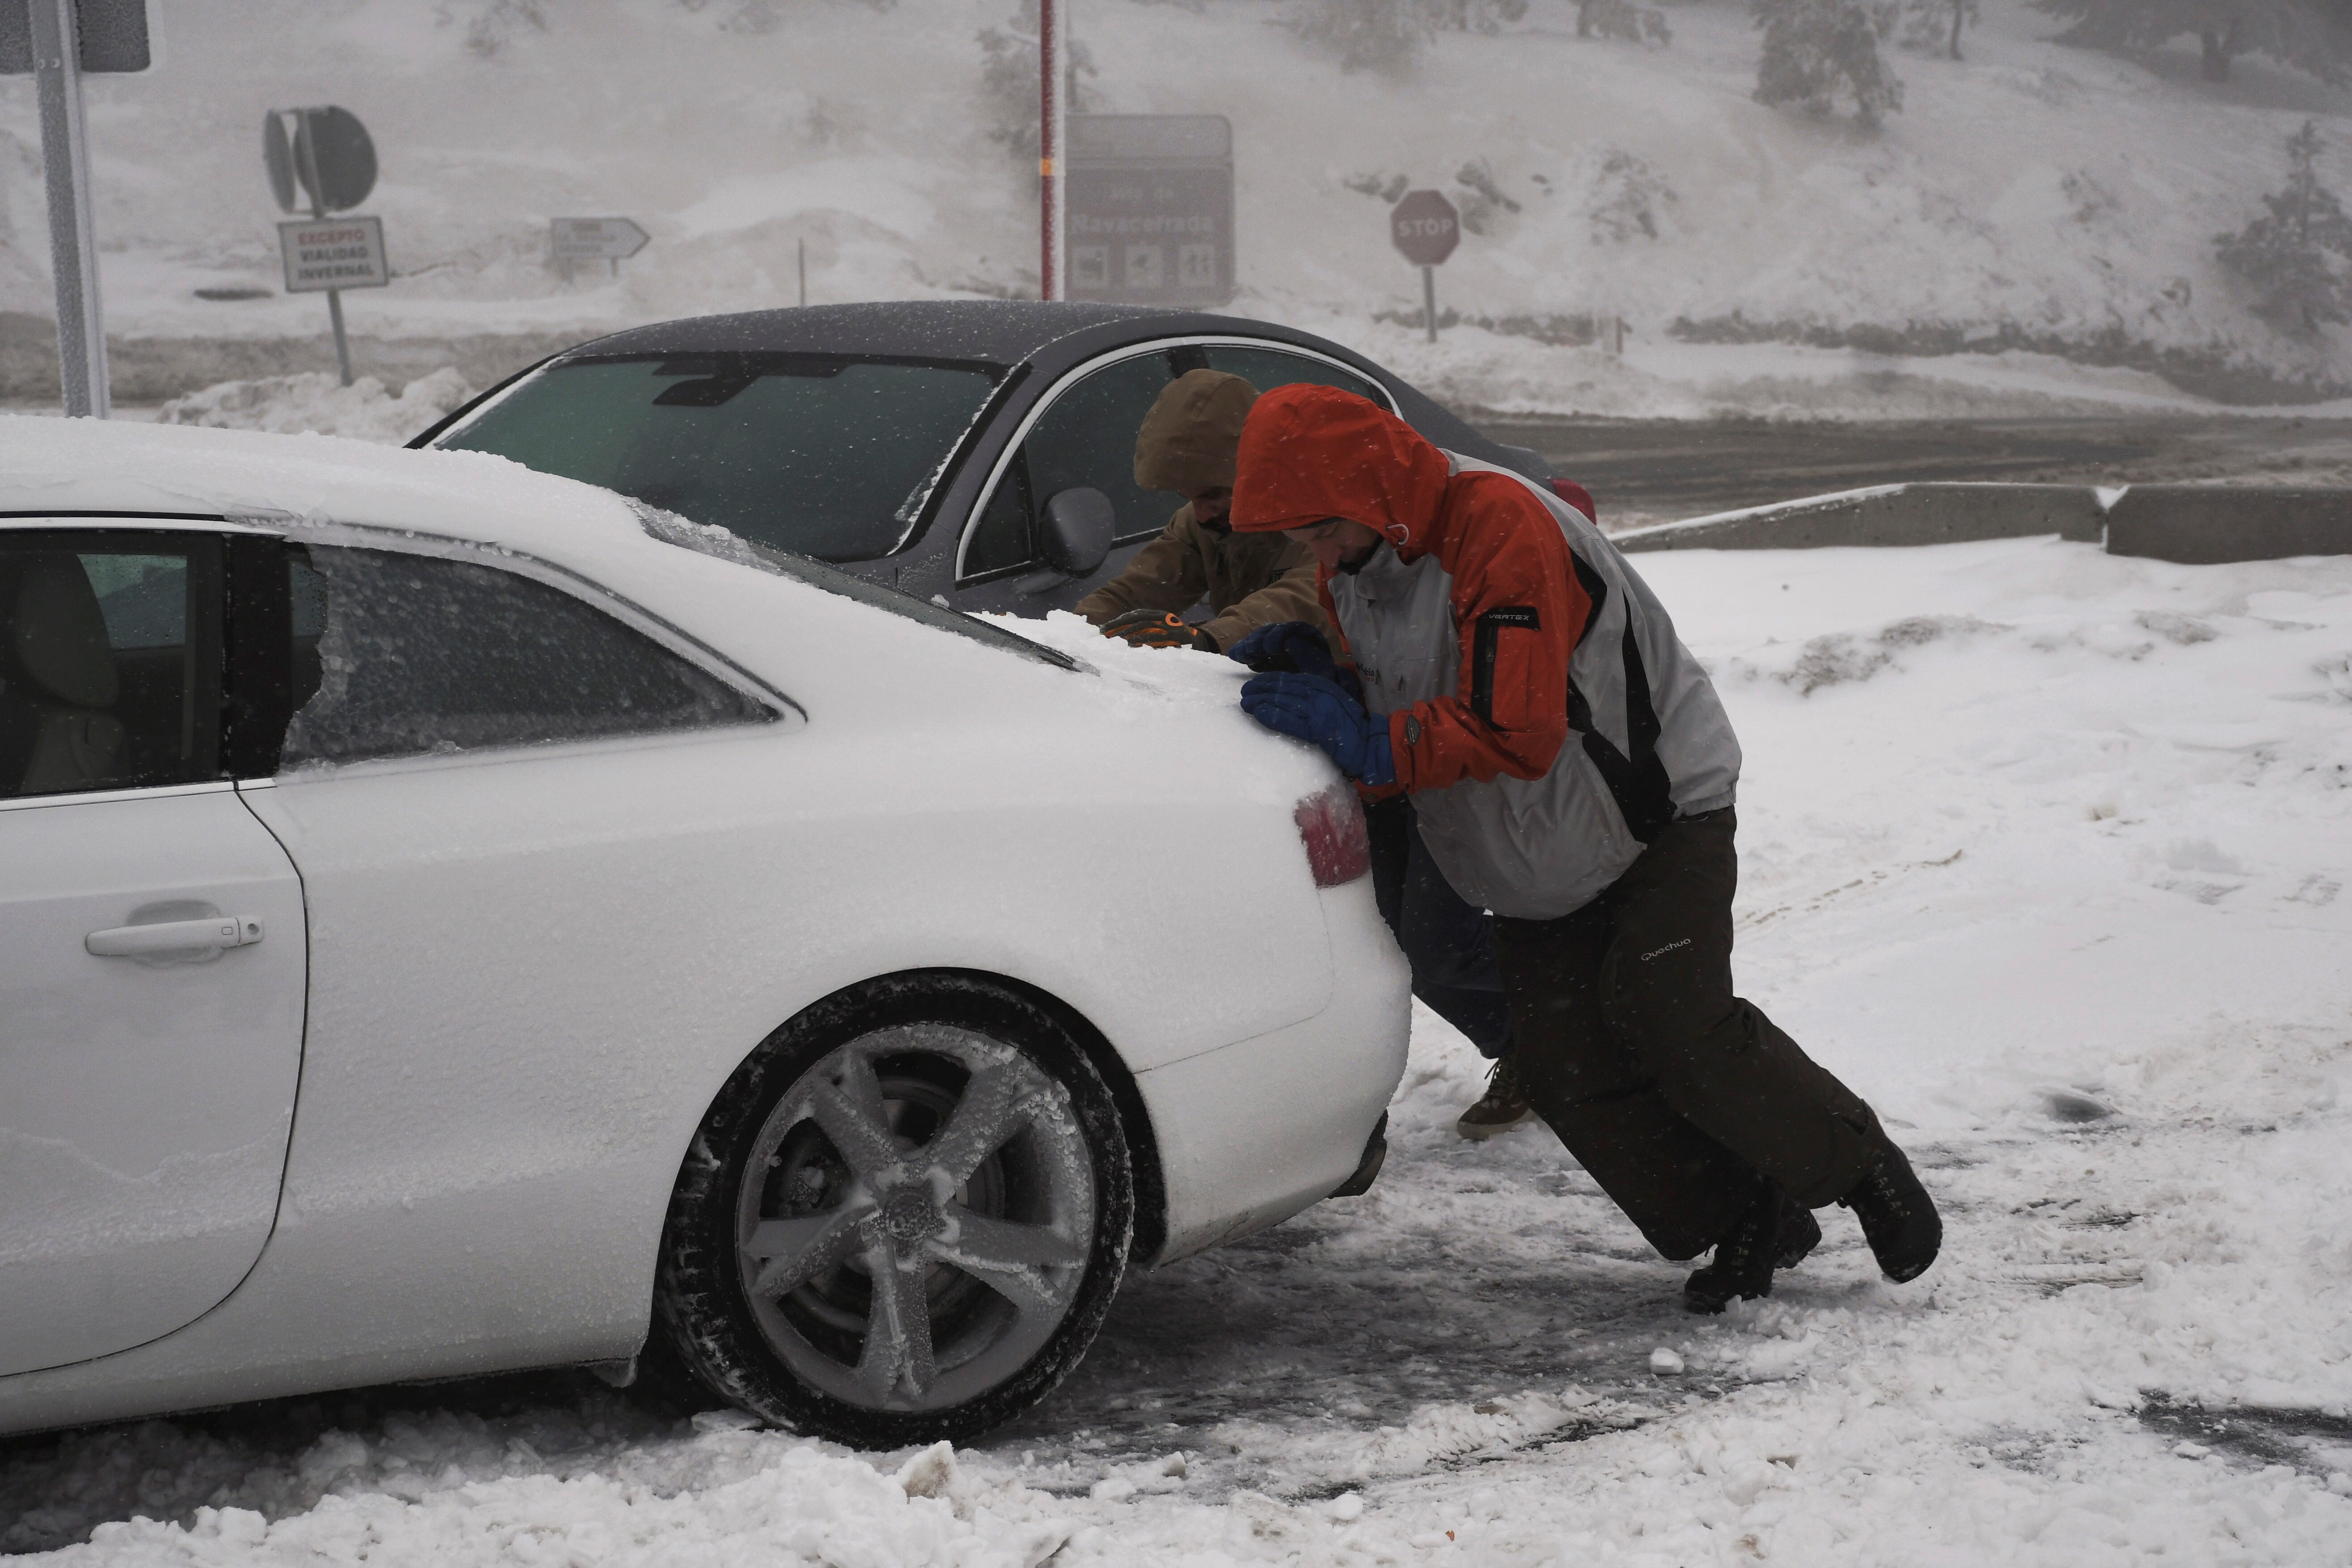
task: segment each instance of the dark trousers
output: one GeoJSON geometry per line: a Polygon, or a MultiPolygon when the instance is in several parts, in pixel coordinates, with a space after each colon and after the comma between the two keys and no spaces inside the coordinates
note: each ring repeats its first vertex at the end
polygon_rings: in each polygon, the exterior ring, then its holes
{"type": "Polygon", "coordinates": [[[1557,921],[1495,920],[1494,939],[1514,1016],[1518,1080],[1528,1098],[1580,1163],[1667,1258],[1693,1258],[1725,1237],[1769,1177],[1806,1206],[1822,1206],[1851,1190],[1867,1168],[1881,1133],[1873,1110],[1731,987],[1732,902],[1737,879],[1734,813],[1728,808],[1669,824],[1632,867],[1591,904],[1557,921]]]}
{"type": "Polygon", "coordinates": [[[1370,804],[1366,809],[1376,902],[1411,966],[1413,994],[1492,1059],[1509,1054],[1513,1021],[1485,910],[1462,900],[1437,868],[1422,841],[1410,799],[1399,797],[1370,804]]]}

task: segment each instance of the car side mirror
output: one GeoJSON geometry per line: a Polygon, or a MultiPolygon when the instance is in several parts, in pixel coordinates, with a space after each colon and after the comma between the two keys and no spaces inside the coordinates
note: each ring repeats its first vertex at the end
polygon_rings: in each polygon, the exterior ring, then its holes
{"type": "Polygon", "coordinates": [[[1038,547],[1044,563],[1070,578],[1085,577],[1099,567],[1109,552],[1115,530],[1115,512],[1110,500],[1100,490],[1087,487],[1076,487],[1058,491],[1046,500],[1040,520],[1038,547]]]}

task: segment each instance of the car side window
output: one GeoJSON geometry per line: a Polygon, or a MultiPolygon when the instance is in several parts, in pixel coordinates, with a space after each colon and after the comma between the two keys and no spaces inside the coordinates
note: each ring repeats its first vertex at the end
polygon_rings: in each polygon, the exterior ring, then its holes
{"type": "Polygon", "coordinates": [[[1393,400],[1369,379],[1318,359],[1274,349],[1220,345],[1205,349],[1207,368],[1244,377],[1262,394],[1282,385],[1299,384],[1331,386],[1366,397],[1384,409],[1393,410],[1393,400]]]}
{"type": "Polygon", "coordinates": [[[217,776],[220,746],[222,555],[217,537],[130,530],[56,530],[0,532],[0,798],[189,783],[217,776]]]}
{"type": "Polygon", "coordinates": [[[1070,488],[1091,488],[1102,491],[1113,504],[1116,540],[1125,542],[1148,536],[1162,529],[1173,506],[1169,497],[1135,485],[1133,468],[1137,431],[1155,399],[1181,370],[1172,367],[1177,353],[1158,351],[1124,359],[1093,371],[1062,390],[1031,428],[977,524],[965,552],[962,576],[1028,563],[1034,557],[1034,515],[1054,495],[1070,488]]]}
{"type": "Polygon", "coordinates": [[[294,712],[286,732],[282,766],[292,767],[762,721],[773,715],[748,697],[612,616],[557,588],[513,573],[470,562],[373,550],[314,546],[288,550],[294,712]]]}
{"type": "Polygon", "coordinates": [[[1025,455],[1016,452],[990,498],[973,531],[964,554],[963,575],[974,576],[1029,563],[1035,557],[1034,517],[1025,455]]]}

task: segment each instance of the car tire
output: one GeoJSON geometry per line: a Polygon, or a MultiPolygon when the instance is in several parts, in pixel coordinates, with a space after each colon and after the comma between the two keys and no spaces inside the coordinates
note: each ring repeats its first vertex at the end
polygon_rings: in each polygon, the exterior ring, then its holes
{"type": "Polygon", "coordinates": [[[656,1326],[692,1373],[729,1403],[790,1429],[869,1449],[970,1439],[1041,1401],[1079,1361],[1098,1331],[1124,1272],[1135,1215],[1129,1154],[1114,1100],[1085,1050],[1050,1010],[1003,985],[948,974],[883,982],[825,1001],[781,1027],[734,1073],[706,1115],[683,1166],[666,1225],[656,1296],[656,1326]]]}

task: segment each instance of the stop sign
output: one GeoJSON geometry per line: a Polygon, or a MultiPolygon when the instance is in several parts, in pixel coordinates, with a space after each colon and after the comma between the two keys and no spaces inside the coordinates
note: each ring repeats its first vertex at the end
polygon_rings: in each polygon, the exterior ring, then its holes
{"type": "Polygon", "coordinates": [[[1456,248],[1460,237],[1459,214],[1444,195],[1433,189],[1408,192],[1391,209],[1391,237],[1396,247],[1412,264],[1432,268],[1445,261],[1456,248]]]}

